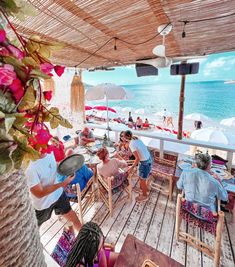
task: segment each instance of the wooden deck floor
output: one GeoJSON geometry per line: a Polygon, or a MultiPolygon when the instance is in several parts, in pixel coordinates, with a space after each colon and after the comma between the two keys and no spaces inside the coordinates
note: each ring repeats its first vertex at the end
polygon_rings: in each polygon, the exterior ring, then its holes
{"type": "MultiPolygon", "coordinates": [[[[122,245],[127,234],[132,234],[141,240],[188,267],[208,267],[213,266],[212,260],[208,257],[191,247],[182,242],[176,242],[174,233],[175,225],[176,192],[174,192],[174,198],[172,202],[165,196],[155,190],[151,190],[148,202],[142,203],[135,203],[135,193],[133,193],[133,198],[132,202],[123,205],[115,210],[112,219],[109,215],[108,210],[102,202],[97,202],[91,206],[84,216],[85,222],[92,220],[100,225],[106,238],[106,242],[112,242],[116,244],[116,251],[120,251],[122,245]]],[[[222,267],[235,267],[235,259],[234,255],[235,249],[235,220],[230,214],[226,214],[225,226],[223,231],[222,252],[222,267]]],[[[50,254],[62,232],[65,222],[61,221],[54,215],[50,220],[43,224],[40,229],[41,241],[47,253],[50,254]]],[[[189,232],[201,237],[201,241],[206,239],[209,243],[214,241],[212,236],[184,223],[184,227],[187,227],[189,232]]],[[[120,194],[116,194],[115,201],[118,201],[120,194]]]]}

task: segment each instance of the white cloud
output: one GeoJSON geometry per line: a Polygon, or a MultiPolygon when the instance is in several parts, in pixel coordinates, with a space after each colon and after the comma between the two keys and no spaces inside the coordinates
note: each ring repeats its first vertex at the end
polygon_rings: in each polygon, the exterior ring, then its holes
{"type": "Polygon", "coordinates": [[[219,68],[223,68],[223,70],[227,70],[231,68],[234,64],[235,66],[235,57],[231,56],[229,57],[221,57],[210,62],[205,65],[203,74],[205,75],[203,76],[212,76],[216,74],[218,69],[219,68]]]}

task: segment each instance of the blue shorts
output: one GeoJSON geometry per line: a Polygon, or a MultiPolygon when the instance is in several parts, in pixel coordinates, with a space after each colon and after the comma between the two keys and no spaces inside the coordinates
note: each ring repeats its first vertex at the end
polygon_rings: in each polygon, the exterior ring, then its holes
{"type": "Polygon", "coordinates": [[[148,160],[144,161],[140,161],[138,169],[138,173],[139,177],[143,179],[147,179],[151,171],[152,165],[152,161],[150,157],[148,160]]]}

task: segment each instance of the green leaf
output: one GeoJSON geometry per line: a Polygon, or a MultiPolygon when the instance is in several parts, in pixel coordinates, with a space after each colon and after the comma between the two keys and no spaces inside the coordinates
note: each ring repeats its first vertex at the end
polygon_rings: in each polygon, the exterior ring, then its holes
{"type": "Polygon", "coordinates": [[[36,100],[34,88],[31,86],[29,86],[26,91],[18,107],[19,110],[28,110],[34,108],[36,100]]]}
{"type": "Polygon", "coordinates": [[[59,121],[56,117],[52,117],[52,119],[50,121],[50,127],[53,129],[57,128],[59,125],[59,121]]]}
{"type": "Polygon", "coordinates": [[[12,168],[13,164],[12,160],[10,156],[11,152],[10,147],[11,143],[7,142],[5,142],[0,144],[0,175],[7,172],[12,168]]]}
{"type": "Polygon", "coordinates": [[[31,57],[24,57],[22,60],[22,61],[25,65],[34,67],[38,68],[39,66],[39,64],[31,57]]]}
{"type": "Polygon", "coordinates": [[[50,111],[50,113],[54,115],[58,115],[59,113],[59,109],[55,107],[51,107],[49,111],[50,111]]]}
{"type": "Polygon", "coordinates": [[[50,58],[51,54],[49,46],[41,45],[40,49],[38,53],[43,57],[47,59],[50,58]]]}
{"type": "Polygon", "coordinates": [[[16,111],[16,105],[10,93],[8,92],[4,94],[0,89],[0,110],[5,113],[11,113],[16,111]]]}
{"type": "Polygon", "coordinates": [[[73,127],[71,123],[66,119],[62,117],[61,116],[61,120],[59,120],[59,124],[64,127],[67,128],[68,128],[72,129],[73,127]]]}
{"type": "Polygon", "coordinates": [[[4,55],[3,60],[6,64],[10,64],[11,65],[15,68],[15,67],[19,68],[23,70],[25,67],[25,65],[19,60],[13,57],[9,56],[5,56],[4,55]]]}
{"type": "Polygon", "coordinates": [[[47,79],[52,78],[50,76],[44,73],[38,69],[35,69],[30,72],[30,77],[35,78],[40,78],[47,79]]]}
{"type": "Polygon", "coordinates": [[[16,169],[20,169],[20,168],[22,164],[22,162],[24,158],[24,151],[19,147],[17,147],[12,153],[11,158],[13,162],[15,170],[16,169]]]}
{"type": "Polygon", "coordinates": [[[5,121],[5,125],[6,133],[8,133],[14,123],[14,122],[16,118],[14,117],[7,117],[9,118],[5,118],[4,123],[5,121]]]}
{"type": "Polygon", "coordinates": [[[0,119],[4,118],[5,116],[5,115],[1,110],[0,112],[0,119]]]}

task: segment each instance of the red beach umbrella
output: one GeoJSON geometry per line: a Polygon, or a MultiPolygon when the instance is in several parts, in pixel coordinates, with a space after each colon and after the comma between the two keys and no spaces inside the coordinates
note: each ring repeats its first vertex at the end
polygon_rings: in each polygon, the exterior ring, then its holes
{"type": "Polygon", "coordinates": [[[85,111],[87,111],[93,109],[91,106],[85,106],[85,111]]]}
{"type": "Polygon", "coordinates": [[[112,112],[115,113],[117,113],[115,112],[117,111],[112,108],[105,106],[96,106],[92,109],[94,109],[98,110],[103,111],[107,110],[112,112]]]}

